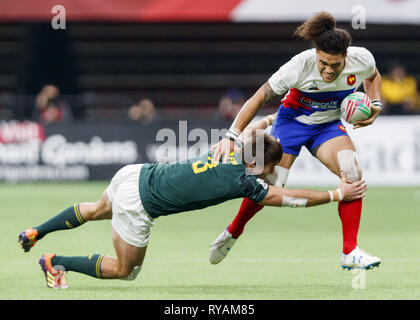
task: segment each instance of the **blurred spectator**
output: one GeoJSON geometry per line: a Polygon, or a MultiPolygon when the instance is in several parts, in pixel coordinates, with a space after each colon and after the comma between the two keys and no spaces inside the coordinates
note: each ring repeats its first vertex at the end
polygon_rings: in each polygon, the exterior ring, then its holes
{"type": "Polygon", "coordinates": [[[219,102],[219,106],[218,115],[220,117],[224,120],[228,122],[232,122],[243,105],[246,101],[241,91],[237,89],[231,89],[225,93],[221,98],[219,102]]]}
{"type": "Polygon", "coordinates": [[[0,96],[0,120],[8,120],[13,118],[12,115],[13,115],[12,110],[15,109],[16,105],[16,100],[15,95],[14,95],[10,93],[1,93],[0,96]]]}
{"type": "Polygon", "coordinates": [[[407,74],[405,67],[400,64],[394,64],[386,75],[382,79],[382,93],[384,100],[384,113],[392,115],[406,114],[410,114],[418,112],[419,96],[417,89],[417,83],[415,78],[407,74]]]}
{"type": "Polygon", "coordinates": [[[128,113],[128,117],[132,120],[138,122],[142,124],[148,124],[153,122],[157,117],[157,115],[155,107],[153,103],[150,99],[146,98],[145,98],[136,103],[129,108],[128,113]]]}
{"type": "Polygon", "coordinates": [[[68,111],[67,105],[60,97],[60,91],[55,85],[49,84],[43,87],[37,96],[35,102],[37,112],[39,121],[45,124],[61,122],[68,118],[68,111]]]}

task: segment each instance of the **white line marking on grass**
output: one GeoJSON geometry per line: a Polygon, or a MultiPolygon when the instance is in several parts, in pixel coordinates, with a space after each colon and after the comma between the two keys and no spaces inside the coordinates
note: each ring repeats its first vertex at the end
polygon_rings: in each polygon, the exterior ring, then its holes
{"type": "MultiPolygon", "coordinates": [[[[237,259],[233,259],[233,258],[228,260],[238,262],[256,263],[263,262],[300,262],[304,261],[313,262],[327,262],[336,261],[337,259],[328,258],[326,259],[302,259],[304,258],[298,259],[299,258],[293,259],[275,258],[263,259],[265,258],[255,259],[251,258],[237,259]]],[[[173,261],[182,262],[203,262],[208,263],[207,259],[204,261],[200,259],[177,258],[168,258],[166,259],[155,259],[152,261],[163,262],[173,261]]]]}
{"type": "MultiPolygon", "coordinates": [[[[309,262],[336,262],[340,259],[336,258],[316,258],[312,259],[296,258],[293,259],[275,258],[266,259],[262,258],[258,259],[254,258],[250,258],[236,259],[233,258],[228,261],[235,262],[257,263],[266,262],[278,262],[297,263],[301,263],[302,261],[309,262]]],[[[163,262],[165,263],[170,261],[173,262],[191,262],[206,263],[210,263],[206,260],[199,259],[179,258],[168,258],[164,259],[153,259],[153,261],[158,262],[163,262]]],[[[382,259],[382,263],[391,262],[419,262],[420,258],[387,258],[383,260],[382,259]]]]}

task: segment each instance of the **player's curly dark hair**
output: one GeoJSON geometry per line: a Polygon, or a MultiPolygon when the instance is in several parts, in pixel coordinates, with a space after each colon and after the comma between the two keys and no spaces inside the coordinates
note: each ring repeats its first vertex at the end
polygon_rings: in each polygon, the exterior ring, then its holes
{"type": "Polygon", "coordinates": [[[343,56],[346,52],[348,47],[351,43],[351,36],[347,31],[336,27],[336,21],[334,17],[327,12],[320,12],[311,18],[298,27],[294,33],[294,36],[312,41],[316,49],[331,54],[337,54],[341,53],[343,56]]]}

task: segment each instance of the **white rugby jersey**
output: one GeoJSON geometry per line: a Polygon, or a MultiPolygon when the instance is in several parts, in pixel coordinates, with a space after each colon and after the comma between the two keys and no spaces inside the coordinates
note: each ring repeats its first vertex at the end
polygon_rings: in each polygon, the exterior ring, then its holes
{"type": "Polygon", "coordinates": [[[281,95],[288,91],[282,101],[282,105],[279,110],[280,115],[284,115],[292,117],[298,121],[307,124],[317,124],[324,123],[340,119],[341,115],[340,110],[340,104],[345,97],[356,90],[361,85],[364,80],[372,77],[375,71],[375,61],[373,55],[366,48],[353,46],[348,48],[345,66],[340,75],[333,82],[329,83],[324,82],[317,67],[316,53],[316,49],[309,49],[298,54],[285,64],[275,73],[268,80],[271,87],[276,94],[281,95]]]}

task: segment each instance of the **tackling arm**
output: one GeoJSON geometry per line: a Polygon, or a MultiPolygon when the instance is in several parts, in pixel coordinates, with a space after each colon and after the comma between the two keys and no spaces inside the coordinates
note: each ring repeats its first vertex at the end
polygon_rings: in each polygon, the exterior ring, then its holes
{"type": "Polygon", "coordinates": [[[335,201],[350,201],[365,197],[364,193],[367,189],[366,183],[364,181],[360,181],[353,183],[346,183],[342,181],[336,190],[323,191],[307,190],[302,189],[290,190],[273,186],[270,186],[267,194],[263,201],[259,203],[262,205],[289,207],[307,207],[319,205],[335,201]]]}
{"type": "Polygon", "coordinates": [[[273,125],[274,119],[275,119],[277,115],[277,111],[276,113],[269,115],[258,121],[256,121],[248,125],[244,130],[239,136],[238,138],[242,141],[243,141],[243,137],[244,133],[245,132],[249,130],[264,130],[270,126],[273,125]]]}

